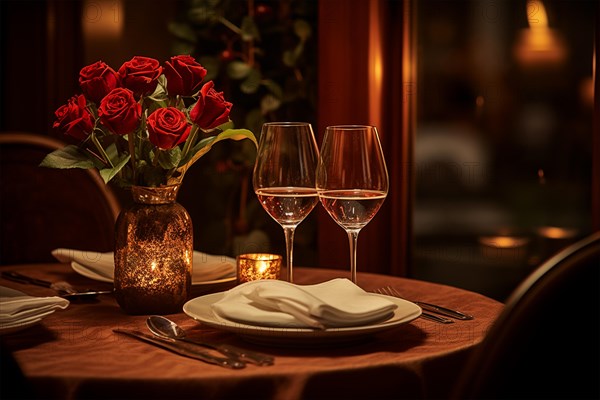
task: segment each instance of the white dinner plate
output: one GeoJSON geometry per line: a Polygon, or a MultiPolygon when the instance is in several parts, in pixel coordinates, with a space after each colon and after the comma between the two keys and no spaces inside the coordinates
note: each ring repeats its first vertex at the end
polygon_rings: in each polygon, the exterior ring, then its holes
{"type": "MultiPolygon", "coordinates": [[[[8,334],[20,331],[35,325],[41,321],[43,317],[53,313],[56,310],[45,310],[40,311],[40,313],[21,320],[17,322],[11,323],[0,323],[0,335],[8,334]]],[[[14,297],[27,296],[26,294],[20,291],[6,287],[0,285],[0,297],[14,297]]]]}
{"type": "MultiPolygon", "coordinates": [[[[102,275],[83,265],[72,260],[71,266],[74,271],[90,279],[111,283],[113,282],[113,279],[104,275],[102,275]]],[[[219,284],[229,282],[236,280],[235,271],[233,271],[232,275],[228,276],[218,279],[214,280],[202,281],[193,280],[191,285],[197,286],[201,286],[219,284]]]]}
{"type": "Polygon", "coordinates": [[[73,261],[71,263],[71,268],[76,272],[90,279],[105,282],[112,283],[113,279],[104,275],[100,274],[89,268],[80,264],[80,263],[73,261]]]}
{"type": "Polygon", "coordinates": [[[381,295],[398,306],[390,318],[382,322],[353,327],[331,328],[322,330],[306,328],[287,328],[255,326],[232,321],[222,318],[213,312],[212,305],[224,296],[224,292],[201,296],[191,300],[184,304],[183,311],[190,317],[199,322],[212,327],[235,333],[247,340],[256,343],[270,345],[338,344],[357,341],[376,333],[410,322],[420,316],[422,311],[418,305],[399,298],[381,295]]]}

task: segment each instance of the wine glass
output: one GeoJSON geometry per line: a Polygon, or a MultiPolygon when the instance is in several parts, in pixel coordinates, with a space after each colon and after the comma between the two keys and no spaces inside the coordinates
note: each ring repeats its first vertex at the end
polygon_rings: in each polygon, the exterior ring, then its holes
{"type": "Polygon", "coordinates": [[[318,197],[315,186],[315,177],[319,154],[318,149],[311,125],[303,122],[272,122],[263,124],[253,175],[253,184],[255,192],[260,202],[269,215],[283,227],[285,236],[287,267],[287,282],[293,282],[293,244],[295,229],[307,216],[314,208],[318,202],[318,197]]]}
{"type": "Polygon", "coordinates": [[[389,180],[385,161],[376,127],[372,126],[353,125],[327,126],[323,139],[317,171],[316,180],[316,186],[319,198],[325,209],[335,222],[346,231],[349,239],[350,253],[351,279],[353,283],[357,284],[356,271],[357,238],[360,231],[376,214],[387,196],[389,180]]]}

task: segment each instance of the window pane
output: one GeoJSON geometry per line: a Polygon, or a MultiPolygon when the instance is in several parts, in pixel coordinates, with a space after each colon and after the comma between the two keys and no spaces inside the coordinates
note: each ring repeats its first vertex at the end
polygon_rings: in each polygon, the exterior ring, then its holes
{"type": "Polygon", "coordinates": [[[420,1],[418,8],[418,110],[415,146],[416,197],[415,204],[415,277],[457,285],[503,299],[524,276],[554,251],[590,231],[593,90],[592,81],[594,22],[597,7],[594,1],[537,1],[503,2],[491,1],[420,1]]]}

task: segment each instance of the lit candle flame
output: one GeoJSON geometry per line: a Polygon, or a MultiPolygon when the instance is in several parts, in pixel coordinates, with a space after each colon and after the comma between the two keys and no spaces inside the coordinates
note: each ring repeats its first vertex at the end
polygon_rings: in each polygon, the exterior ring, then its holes
{"type": "Polygon", "coordinates": [[[541,0],[528,0],[526,10],[529,29],[524,29],[521,34],[520,39],[515,50],[518,60],[525,64],[557,64],[563,61],[566,56],[566,49],[563,38],[557,32],[550,28],[548,18],[545,7],[541,0]]]}
{"type": "Polygon", "coordinates": [[[550,49],[552,46],[552,39],[550,30],[548,28],[548,20],[544,5],[541,1],[530,1],[528,4],[528,22],[531,32],[530,43],[534,50],[543,51],[550,49]]]}
{"type": "Polygon", "coordinates": [[[543,227],[539,229],[539,233],[544,237],[552,239],[569,239],[575,237],[578,231],[575,229],[547,226],[549,227],[543,227]]]}
{"type": "Polygon", "coordinates": [[[265,261],[257,261],[257,272],[262,275],[268,268],[268,263],[265,261]]]}
{"type": "Polygon", "coordinates": [[[542,1],[531,0],[527,4],[527,17],[529,26],[533,29],[540,28],[548,28],[548,23],[547,14],[544,6],[542,1]]]}
{"type": "Polygon", "coordinates": [[[512,248],[516,248],[524,246],[530,241],[524,237],[498,236],[494,236],[492,237],[483,237],[479,240],[481,244],[495,248],[507,249],[512,248]]]}

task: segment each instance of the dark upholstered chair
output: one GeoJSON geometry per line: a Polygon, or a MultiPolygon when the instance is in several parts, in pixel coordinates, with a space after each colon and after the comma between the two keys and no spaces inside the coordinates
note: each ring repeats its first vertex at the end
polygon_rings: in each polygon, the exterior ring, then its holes
{"type": "Polygon", "coordinates": [[[505,308],[471,358],[453,396],[457,399],[492,399],[575,398],[600,399],[600,335],[599,330],[600,308],[600,232],[596,232],[559,252],[541,265],[516,289],[506,302],[505,308]]]}
{"type": "Polygon", "coordinates": [[[110,251],[113,247],[115,221],[120,209],[118,201],[110,187],[105,184],[96,170],[85,170],[77,169],[61,170],[38,167],[45,155],[56,149],[63,147],[65,143],[47,136],[16,132],[0,133],[0,216],[1,220],[0,243],[0,265],[42,262],[55,260],[50,253],[52,249],[59,247],[101,251],[110,251]]]}

